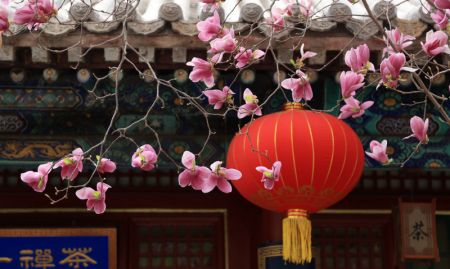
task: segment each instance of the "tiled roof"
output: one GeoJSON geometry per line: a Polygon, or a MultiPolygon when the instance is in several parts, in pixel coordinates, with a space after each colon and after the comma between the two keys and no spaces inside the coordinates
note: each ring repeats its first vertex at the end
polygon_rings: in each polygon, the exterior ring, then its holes
{"type": "MultiPolygon", "coordinates": [[[[120,27],[120,18],[124,15],[126,10],[133,10],[130,14],[127,24],[129,29],[136,34],[149,35],[168,29],[182,35],[195,36],[197,32],[195,25],[198,20],[203,19],[211,14],[208,8],[197,0],[77,0],[70,1],[59,0],[54,0],[55,4],[59,9],[58,15],[44,26],[44,33],[53,36],[61,36],[83,27],[89,32],[98,33],[107,33],[120,27]]],[[[361,39],[368,39],[379,31],[369,19],[362,3],[351,4],[347,1],[319,0],[311,0],[312,4],[312,19],[308,21],[310,30],[320,32],[330,31],[340,23],[345,25],[346,29],[361,39]]],[[[426,0],[401,0],[387,1],[367,0],[373,11],[382,20],[388,21],[396,26],[403,27],[408,34],[419,36],[433,24],[427,7],[426,0]]],[[[269,0],[226,0],[221,4],[220,11],[221,15],[225,14],[229,23],[233,24],[237,32],[245,30],[253,23],[261,23],[264,16],[268,16],[268,12],[263,12],[269,9],[273,1],[269,0]]],[[[17,35],[26,31],[25,27],[18,26],[13,24],[10,30],[3,35],[17,35]]],[[[10,17],[14,12],[14,10],[24,4],[25,0],[10,0],[10,17]]],[[[289,18],[288,22],[292,25],[303,21],[299,18],[289,18]]],[[[263,33],[269,34],[262,25],[263,33]]],[[[281,1],[276,1],[275,6],[279,6],[281,1]]],[[[305,3],[310,0],[301,0],[300,3],[305,3]]]]}

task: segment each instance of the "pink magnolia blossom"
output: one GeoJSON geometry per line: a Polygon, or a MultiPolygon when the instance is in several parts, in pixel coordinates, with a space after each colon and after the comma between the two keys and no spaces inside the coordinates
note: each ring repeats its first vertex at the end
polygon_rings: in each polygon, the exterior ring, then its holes
{"type": "Polygon", "coordinates": [[[265,19],[266,23],[272,27],[273,29],[273,31],[278,32],[283,30],[285,26],[285,21],[283,17],[283,15],[284,11],[278,8],[273,8],[270,16],[265,19]]]}
{"type": "Polygon", "coordinates": [[[427,31],[425,43],[421,42],[422,48],[425,53],[430,56],[435,56],[441,53],[443,53],[450,54],[450,50],[447,44],[448,38],[447,34],[442,31],[438,31],[434,32],[431,29],[428,33],[427,31]]]}
{"type": "Polygon", "coordinates": [[[23,25],[26,24],[30,30],[33,29],[39,28],[41,24],[47,22],[51,17],[57,13],[56,9],[54,8],[52,0],[28,0],[28,2],[22,7],[16,10],[14,18],[14,23],[23,25]]]}
{"type": "MultiPolygon", "coordinates": [[[[97,169],[97,171],[101,174],[108,173],[112,173],[116,170],[116,166],[115,162],[111,161],[111,160],[106,158],[102,158],[99,163],[97,169]]],[[[98,156],[97,159],[99,158],[98,156]]]]}
{"type": "Polygon", "coordinates": [[[410,119],[410,126],[412,131],[411,135],[404,138],[405,139],[412,137],[414,137],[418,140],[423,144],[427,144],[429,139],[427,134],[429,125],[429,121],[428,117],[425,121],[421,118],[417,116],[415,116],[410,119]]]}
{"type": "Polygon", "coordinates": [[[263,51],[258,49],[253,51],[251,49],[247,49],[247,51],[244,47],[240,47],[239,52],[235,55],[234,59],[237,61],[236,66],[238,68],[242,68],[255,61],[259,59],[265,55],[265,51],[264,53],[263,51]]]}
{"type": "Polygon", "coordinates": [[[348,67],[354,72],[358,73],[362,73],[364,76],[369,70],[373,72],[375,71],[374,65],[370,62],[370,51],[366,43],[362,45],[358,46],[356,49],[352,48],[350,50],[346,52],[345,57],[345,62],[348,67]]]}
{"type": "Polygon", "coordinates": [[[261,180],[264,184],[265,189],[270,190],[272,190],[274,186],[275,182],[279,180],[281,168],[281,161],[277,161],[272,165],[272,169],[269,169],[263,166],[262,166],[255,167],[257,171],[262,173],[262,180],[261,180]]]}
{"type": "Polygon", "coordinates": [[[195,57],[192,60],[186,64],[189,66],[193,66],[193,70],[191,72],[189,76],[190,80],[194,82],[203,81],[208,88],[212,87],[214,84],[214,80],[213,65],[209,62],[199,58],[195,57]]]}
{"type": "Polygon", "coordinates": [[[412,44],[415,39],[415,37],[401,33],[399,29],[397,28],[396,28],[392,30],[386,30],[386,35],[389,36],[387,40],[384,36],[383,39],[385,40],[386,44],[387,47],[384,49],[383,53],[387,52],[388,54],[392,54],[397,52],[401,52],[404,49],[412,44]],[[391,45],[391,41],[395,47],[393,48],[392,49],[391,45]],[[391,40],[389,43],[388,39],[391,40]]]}
{"type": "Polygon", "coordinates": [[[227,86],[223,86],[225,87],[221,90],[215,89],[211,90],[207,90],[203,91],[203,93],[208,99],[208,101],[210,105],[214,105],[214,109],[221,109],[222,107],[225,103],[229,104],[233,104],[233,97],[232,97],[235,93],[227,86]]]}
{"type": "Polygon", "coordinates": [[[61,167],[61,175],[62,179],[67,179],[71,181],[73,181],[83,169],[83,154],[84,154],[81,148],[78,148],[73,151],[72,152],[72,156],[70,157],[65,158],[57,162],[54,166],[54,168],[58,168],[61,167]]]}
{"type": "Polygon", "coordinates": [[[304,61],[309,58],[315,57],[317,54],[317,53],[310,51],[304,51],[304,43],[301,44],[300,51],[301,57],[296,59],[296,61],[291,60],[291,63],[298,69],[300,69],[304,67],[305,65],[304,61]]]}
{"type": "Polygon", "coordinates": [[[213,190],[217,186],[219,190],[225,193],[230,193],[232,190],[232,185],[227,181],[232,180],[239,180],[242,176],[241,172],[235,169],[225,168],[221,166],[223,162],[219,161],[215,161],[210,167],[212,172],[209,177],[204,183],[202,190],[203,193],[207,193],[213,190]]]}
{"type": "Polygon", "coordinates": [[[253,94],[250,89],[246,88],[244,92],[243,96],[245,103],[245,104],[240,106],[238,110],[238,114],[237,115],[239,119],[252,115],[253,113],[258,116],[262,116],[262,111],[258,104],[259,101],[256,95],[253,94]]]}
{"type": "Polygon", "coordinates": [[[237,41],[234,36],[234,31],[232,27],[231,30],[227,34],[222,37],[218,37],[214,39],[210,42],[211,49],[207,51],[212,54],[223,53],[221,52],[227,53],[231,53],[235,51],[237,47],[237,41]]]}
{"type": "Polygon", "coordinates": [[[447,28],[448,22],[448,18],[445,12],[444,12],[440,10],[436,10],[435,12],[431,14],[431,17],[436,24],[439,28],[440,30],[444,30],[447,28]]]}
{"type": "Polygon", "coordinates": [[[303,60],[314,57],[318,54],[316,52],[308,51],[305,52],[304,49],[304,44],[303,42],[300,48],[301,60],[303,60]]]}
{"type": "Polygon", "coordinates": [[[435,6],[441,9],[450,9],[450,0],[435,0],[434,2],[435,6]]]}
{"type": "Polygon", "coordinates": [[[365,110],[372,106],[375,103],[372,101],[367,101],[361,104],[360,103],[359,101],[352,96],[344,100],[346,104],[340,109],[341,113],[338,117],[340,119],[345,119],[350,117],[355,118],[362,116],[365,112],[365,110]]]}
{"type": "Polygon", "coordinates": [[[296,72],[299,77],[298,79],[290,78],[286,79],[281,82],[281,86],[286,89],[288,89],[292,91],[292,97],[294,101],[295,102],[299,102],[303,99],[307,101],[311,100],[313,97],[313,93],[312,88],[309,82],[308,78],[306,74],[299,70],[296,72]]]}
{"type": "MultiPolygon", "coordinates": [[[[312,0],[300,0],[299,3],[300,8],[300,12],[305,18],[309,18],[312,14],[313,10],[313,5],[314,5],[312,0]]],[[[296,1],[298,0],[294,0],[296,1]]]]}
{"type": "Polygon", "coordinates": [[[53,163],[49,162],[38,166],[37,172],[32,171],[28,171],[21,174],[21,180],[26,183],[31,187],[37,192],[42,192],[45,190],[48,179],[48,176],[51,171],[53,163]]]}
{"type": "Polygon", "coordinates": [[[220,19],[220,17],[217,11],[214,11],[214,14],[203,21],[198,22],[196,25],[198,32],[199,30],[198,38],[204,42],[207,42],[214,38],[218,36],[222,30],[220,19]]]}
{"type": "Polygon", "coordinates": [[[201,166],[196,166],[195,155],[189,151],[185,151],[182,156],[182,163],[186,169],[180,173],[178,178],[179,184],[183,188],[190,185],[193,189],[198,190],[202,190],[206,181],[207,181],[211,174],[211,171],[207,167],[201,166]]]}
{"type": "Polygon", "coordinates": [[[7,31],[9,28],[8,11],[8,7],[1,3],[0,4],[0,34],[3,32],[7,31]]]}
{"type": "Polygon", "coordinates": [[[348,72],[342,72],[340,75],[340,79],[341,93],[344,99],[346,99],[354,95],[356,90],[364,86],[364,76],[351,71],[346,71],[348,72]]]}
{"type": "Polygon", "coordinates": [[[388,141],[384,140],[380,143],[376,140],[372,140],[370,143],[370,152],[365,151],[368,156],[384,165],[386,165],[393,161],[392,160],[388,158],[388,156],[386,152],[387,146],[387,142],[388,141]]]}
{"type": "Polygon", "coordinates": [[[391,54],[388,58],[384,59],[380,65],[380,71],[382,79],[383,80],[379,83],[383,83],[386,87],[394,89],[397,87],[398,82],[400,74],[400,72],[405,64],[406,60],[405,55],[402,53],[394,53],[396,54],[391,54]]]}
{"type": "Polygon", "coordinates": [[[157,161],[157,155],[154,149],[151,145],[147,144],[144,145],[140,146],[133,155],[132,157],[132,161],[131,163],[132,167],[139,168],[142,170],[147,171],[153,170],[157,161]]]}
{"type": "Polygon", "coordinates": [[[75,193],[77,197],[81,200],[87,200],[87,201],[86,205],[88,210],[90,210],[94,209],[95,213],[98,214],[103,214],[106,209],[106,205],[105,201],[106,197],[106,192],[111,186],[107,184],[102,182],[98,182],[96,188],[97,186],[97,190],[95,190],[89,187],[84,187],[80,189],[75,193]]]}

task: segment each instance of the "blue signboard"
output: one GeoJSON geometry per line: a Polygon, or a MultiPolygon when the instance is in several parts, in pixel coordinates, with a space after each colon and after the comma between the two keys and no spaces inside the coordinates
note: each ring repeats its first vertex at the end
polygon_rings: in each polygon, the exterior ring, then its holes
{"type": "Polygon", "coordinates": [[[300,264],[295,264],[284,261],[282,255],[282,245],[276,244],[274,245],[270,245],[258,248],[258,269],[320,269],[320,253],[319,249],[315,248],[312,249],[313,254],[313,258],[310,263],[300,264]]]}
{"type": "MultiPolygon", "coordinates": [[[[78,235],[64,235],[61,230],[71,231],[68,229],[59,229],[59,235],[42,235],[42,230],[26,230],[28,234],[34,231],[39,231],[38,235],[25,235],[18,232],[11,234],[11,230],[4,230],[0,231],[0,269],[31,269],[35,268],[46,269],[67,269],[71,268],[76,269],[82,268],[91,269],[106,269],[115,268],[115,257],[115,231],[114,238],[109,235],[78,235]],[[3,232],[7,231],[6,236],[3,232]]],[[[79,234],[83,234],[81,229],[75,229],[79,234]]]]}
{"type": "Polygon", "coordinates": [[[295,264],[284,261],[282,256],[276,256],[272,257],[267,257],[266,260],[266,269],[316,269],[315,263],[316,265],[315,259],[312,260],[311,263],[299,264],[295,264]]]}

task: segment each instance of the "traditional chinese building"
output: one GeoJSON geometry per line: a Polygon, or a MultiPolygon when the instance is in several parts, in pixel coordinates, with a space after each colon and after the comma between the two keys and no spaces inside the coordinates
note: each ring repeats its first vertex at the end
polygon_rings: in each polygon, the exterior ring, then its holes
{"type": "MultiPolygon", "coordinates": [[[[258,261],[258,248],[280,243],[282,215],[263,210],[248,202],[235,191],[228,195],[216,191],[206,194],[180,188],[177,180],[178,172],[167,159],[161,158],[155,171],[146,173],[130,167],[130,157],[136,146],[124,141],[117,145],[108,157],[119,162],[119,171],[106,178],[112,189],[108,192],[106,213],[99,216],[85,210],[85,204],[70,193],[68,199],[54,205],[43,195],[34,192],[20,181],[20,173],[36,168],[38,164],[63,157],[77,147],[88,148],[102,139],[112,114],[113,100],[94,101],[88,92],[95,83],[94,76],[107,75],[111,66],[117,65],[121,55],[122,42],[114,39],[124,28],[117,22],[104,23],[101,15],[74,4],[66,22],[45,24],[42,33],[30,33],[15,25],[4,35],[0,53],[0,228],[52,229],[57,228],[114,228],[117,234],[117,268],[143,269],[148,268],[266,269],[264,259],[258,261]],[[78,46],[59,53],[44,48],[60,49],[70,47],[78,42],[78,46]],[[87,16],[87,22],[74,24],[87,16]],[[78,56],[87,50],[87,56],[78,56]]],[[[402,168],[381,167],[367,158],[361,182],[350,195],[331,208],[312,215],[315,268],[330,269],[393,269],[450,268],[450,135],[449,126],[438,120],[438,114],[430,111],[430,141],[402,168]],[[440,261],[425,260],[401,261],[398,245],[405,230],[398,225],[396,210],[400,198],[409,202],[436,202],[436,226],[440,261]]],[[[206,46],[197,38],[196,21],[207,16],[196,1],[142,1],[133,19],[126,23],[129,43],[146,56],[161,77],[174,80],[177,86],[190,93],[200,93],[200,87],[188,80],[189,69],[185,63],[195,56],[206,57],[206,46]]],[[[343,69],[343,56],[338,53],[346,45],[370,44],[372,63],[379,65],[384,44],[375,25],[359,16],[363,9],[336,1],[327,10],[329,18],[313,20],[310,30],[302,40],[308,50],[317,52],[318,56],[309,60],[309,67],[317,67],[336,57],[334,62],[319,72],[309,72],[315,96],[310,106],[319,109],[330,109],[335,106],[340,93],[336,73],[343,69]]],[[[410,134],[409,119],[415,108],[402,105],[412,101],[392,90],[369,91],[375,104],[364,117],[347,121],[357,132],[366,149],[370,140],[387,138],[390,142],[389,152],[394,159],[405,159],[414,149],[414,142],[401,139],[410,134]]],[[[179,160],[184,150],[199,151],[207,134],[202,116],[168,90],[162,94],[166,106],[149,115],[151,126],[161,134],[161,141],[171,158],[179,160]]],[[[147,72],[140,78],[129,63],[124,63],[119,79],[120,114],[113,128],[118,128],[145,113],[145,107],[154,99],[156,88],[153,77],[147,72]]],[[[373,1],[372,9],[386,25],[391,23],[410,35],[421,38],[434,23],[418,3],[406,2],[396,8],[386,1],[373,1]]],[[[247,87],[259,96],[267,96],[276,85],[278,76],[283,77],[287,74],[273,70],[272,57],[243,72],[232,89],[240,96],[247,87]]],[[[228,143],[238,127],[247,122],[230,115],[224,119],[214,119],[211,123],[216,134],[206,146],[202,159],[206,163],[225,159],[228,143]]],[[[230,10],[238,1],[223,2],[222,8],[237,33],[247,33],[251,24],[259,22],[267,1],[242,1],[236,9],[230,10]]],[[[40,258],[50,268],[94,268],[95,264],[88,250],[79,252],[66,249],[66,260],[57,260],[41,249],[40,258]]],[[[431,234],[423,230],[427,223],[413,222],[413,232],[408,235],[422,247],[408,246],[418,253],[434,246],[424,243],[431,234]]],[[[278,59],[288,64],[299,53],[290,49],[294,40],[274,45],[278,59]]],[[[133,138],[140,143],[154,143],[152,136],[143,129],[130,129],[133,138]]],[[[281,109],[285,98],[280,95],[272,98],[262,113],[267,114],[281,109]]],[[[227,85],[237,73],[231,70],[221,72],[216,79],[217,85],[227,85]]],[[[52,172],[47,192],[53,196],[53,188],[63,186],[58,172],[52,172]]],[[[115,82],[113,76],[99,86],[104,93],[112,92],[115,82]]],[[[432,84],[447,92],[448,78],[442,76],[432,84]]],[[[252,33],[251,39],[256,43],[264,40],[268,31],[252,33]]],[[[406,75],[400,87],[406,91],[414,87],[406,75]]],[[[0,254],[0,268],[8,268],[8,258],[0,254]]],[[[138,68],[146,69],[145,65],[129,50],[138,68]]],[[[21,256],[35,258],[35,249],[21,256]]],[[[34,259],[27,268],[37,268],[34,259]]],[[[86,179],[88,173],[84,173],[78,180],[86,179]]],[[[441,57],[439,61],[447,63],[447,58],[441,57]]],[[[375,82],[376,74],[368,78],[375,82]]]]}

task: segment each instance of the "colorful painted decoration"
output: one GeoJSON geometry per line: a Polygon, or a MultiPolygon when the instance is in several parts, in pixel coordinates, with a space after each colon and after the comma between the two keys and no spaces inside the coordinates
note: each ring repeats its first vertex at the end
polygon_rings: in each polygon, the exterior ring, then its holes
{"type": "Polygon", "coordinates": [[[88,82],[91,77],[91,73],[88,69],[83,68],[79,70],[78,69],[77,75],[77,79],[80,83],[84,83],[88,82]]]}
{"type": "Polygon", "coordinates": [[[308,214],[317,212],[334,204],[346,196],[358,182],[363,170],[365,158],[363,148],[358,136],[347,124],[328,114],[303,110],[300,103],[287,103],[283,112],[269,114],[253,121],[242,128],[240,132],[236,134],[231,143],[227,155],[227,166],[242,171],[242,179],[233,183],[237,190],[249,201],[265,209],[287,214],[287,218],[283,219],[283,256],[286,261],[299,264],[311,261],[311,225],[308,219],[308,214]],[[271,177],[275,173],[274,165],[277,161],[281,162],[282,166],[279,172],[279,180],[274,180],[274,188],[267,188],[264,178],[271,177]],[[254,169],[261,166],[271,170],[263,171],[263,181],[261,171],[254,169]]]}
{"type": "Polygon", "coordinates": [[[440,73],[442,74],[438,74],[431,79],[431,82],[433,86],[439,86],[444,85],[445,81],[446,83],[446,78],[444,74],[440,73]]]}
{"type": "Polygon", "coordinates": [[[47,68],[43,70],[43,77],[46,82],[50,83],[55,82],[58,78],[59,75],[57,70],[53,68],[47,68]]]}
{"type": "Polygon", "coordinates": [[[282,70],[280,70],[276,72],[273,75],[273,79],[274,83],[278,84],[285,79],[286,79],[286,72],[282,70]]]}
{"type": "Polygon", "coordinates": [[[185,83],[188,79],[188,74],[186,70],[182,69],[178,69],[174,71],[174,77],[177,83],[181,84],[185,83]]]}
{"type": "Polygon", "coordinates": [[[154,81],[155,79],[154,75],[153,77],[153,73],[150,69],[146,69],[146,71],[145,69],[142,75],[143,80],[148,83],[150,83],[154,81]]]}
{"type": "Polygon", "coordinates": [[[122,70],[121,69],[117,75],[117,69],[116,71],[115,69],[110,71],[108,76],[109,78],[112,82],[116,82],[116,78],[119,82],[123,79],[124,75],[122,70]]]}
{"type": "Polygon", "coordinates": [[[411,73],[407,72],[401,72],[400,75],[399,84],[402,86],[407,86],[411,84],[412,82],[412,77],[411,73]]]}
{"type": "Polygon", "coordinates": [[[246,84],[252,84],[255,80],[255,72],[251,70],[245,70],[243,71],[242,72],[240,78],[243,83],[246,84]]]}
{"type": "Polygon", "coordinates": [[[336,73],[334,79],[335,77],[335,82],[339,84],[340,84],[340,78],[341,74],[343,71],[342,72],[338,72],[336,73]]]}
{"type": "Polygon", "coordinates": [[[380,74],[376,73],[370,73],[366,76],[368,84],[372,84],[380,80],[381,77],[380,74]]]}
{"type": "Polygon", "coordinates": [[[10,70],[10,76],[11,80],[15,83],[19,83],[23,81],[25,77],[25,70],[20,68],[14,68],[10,70]]]}

